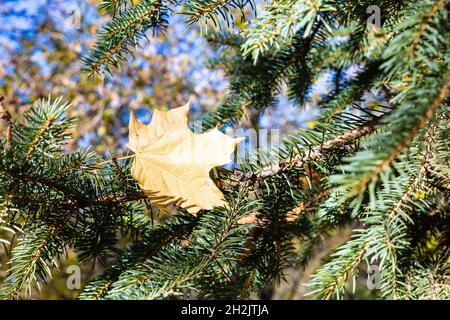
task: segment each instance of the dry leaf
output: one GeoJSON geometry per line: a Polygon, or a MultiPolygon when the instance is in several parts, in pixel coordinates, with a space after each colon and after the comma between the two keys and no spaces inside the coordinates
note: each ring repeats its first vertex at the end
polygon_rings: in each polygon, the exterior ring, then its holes
{"type": "Polygon", "coordinates": [[[158,207],[163,208],[173,203],[187,209],[191,213],[196,213],[202,209],[211,209],[216,206],[222,206],[226,204],[222,193],[209,177],[209,172],[213,168],[230,162],[230,156],[234,151],[241,139],[234,139],[222,133],[216,128],[202,134],[195,134],[189,129],[187,124],[188,118],[189,104],[166,112],[155,109],[150,125],[145,125],[137,121],[132,112],[129,125],[129,147],[135,154],[131,174],[138,182],[140,187],[147,192],[149,199],[158,207]]]}

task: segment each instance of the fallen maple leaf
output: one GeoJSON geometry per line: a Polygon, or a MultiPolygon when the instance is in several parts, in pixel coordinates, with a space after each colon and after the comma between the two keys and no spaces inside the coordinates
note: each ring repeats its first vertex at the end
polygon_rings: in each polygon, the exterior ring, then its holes
{"type": "Polygon", "coordinates": [[[135,115],[131,112],[129,127],[129,142],[128,146],[135,154],[131,174],[137,180],[139,185],[146,193],[149,198],[157,207],[164,208],[171,204],[181,206],[191,213],[196,213],[202,209],[211,209],[216,206],[222,206],[226,204],[222,193],[209,177],[209,172],[213,168],[230,162],[230,156],[234,151],[241,138],[234,139],[222,133],[216,128],[202,134],[195,134],[187,127],[189,103],[181,107],[170,110],[166,112],[155,109],[150,125],[145,125],[136,120],[135,115]]]}

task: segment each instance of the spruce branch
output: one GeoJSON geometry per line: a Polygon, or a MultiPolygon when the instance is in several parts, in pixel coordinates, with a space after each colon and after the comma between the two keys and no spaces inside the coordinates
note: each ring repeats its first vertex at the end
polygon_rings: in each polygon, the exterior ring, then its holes
{"type": "Polygon", "coordinates": [[[13,257],[11,261],[10,275],[5,280],[4,284],[0,289],[0,296],[4,299],[10,299],[15,297],[25,287],[25,296],[29,295],[32,291],[33,283],[45,282],[51,275],[51,271],[50,266],[57,267],[56,261],[52,257],[61,250],[54,242],[56,234],[58,230],[58,226],[53,226],[46,229],[47,227],[37,228],[23,238],[19,246],[15,247],[12,253],[13,257]]]}
{"type": "Polygon", "coordinates": [[[433,115],[436,110],[440,107],[442,103],[447,97],[450,86],[450,76],[448,76],[439,91],[438,95],[428,107],[425,112],[417,122],[414,127],[411,128],[407,135],[403,135],[403,139],[392,149],[388,156],[385,157],[381,163],[376,166],[369,172],[362,176],[352,188],[352,193],[359,193],[360,190],[366,189],[369,184],[378,177],[380,173],[384,172],[400,154],[404,148],[408,146],[413,140],[418,132],[426,125],[433,115]]]}
{"type": "Polygon", "coordinates": [[[239,181],[251,181],[252,183],[263,180],[269,177],[274,176],[282,172],[290,170],[295,167],[301,168],[306,164],[312,161],[317,161],[328,153],[332,151],[354,143],[360,139],[376,130],[376,124],[381,120],[381,116],[372,120],[365,125],[340,135],[313,148],[311,151],[304,155],[297,155],[288,160],[281,161],[278,165],[273,165],[263,168],[256,172],[245,173],[241,174],[240,171],[235,179],[239,181]]]}
{"type": "Polygon", "coordinates": [[[98,40],[87,56],[83,58],[84,70],[92,74],[99,73],[103,71],[111,73],[113,67],[118,67],[120,63],[126,59],[126,54],[131,53],[133,48],[139,46],[139,40],[145,36],[145,32],[149,29],[156,33],[166,27],[168,23],[169,7],[170,1],[160,0],[144,0],[124,11],[101,29],[98,34],[98,40]]]}
{"type": "Polygon", "coordinates": [[[151,228],[143,235],[142,239],[121,254],[120,259],[114,263],[112,267],[104,274],[90,282],[84,289],[79,299],[93,299],[95,300],[104,298],[108,293],[114,284],[129,268],[138,269],[144,264],[146,260],[158,254],[164,247],[181,238],[185,238],[191,233],[198,223],[201,217],[201,213],[197,217],[186,219],[186,217],[182,217],[161,227],[151,228]]]}

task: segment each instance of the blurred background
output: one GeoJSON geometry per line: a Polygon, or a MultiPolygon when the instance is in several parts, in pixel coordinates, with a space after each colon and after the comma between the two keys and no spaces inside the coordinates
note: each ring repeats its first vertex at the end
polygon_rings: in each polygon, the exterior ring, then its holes
{"type": "MultiPolygon", "coordinates": [[[[61,96],[72,104],[70,115],[79,118],[79,125],[72,133],[75,139],[67,146],[68,150],[91,147],[104,156],[124,154],[127,141],[129,113],[130,109],[136,112],[138,119],[146,123],[150,121],[153,108],[168,109],[180,106],[191,100],[191,120],[200,119],[203,113],[218,106],[226,98],[228,80],[220,67],[210,65],[209,60],[215,57],[215,51],[210,48],[199,27],[186,28],[180,15],[171,16],[171,25],[165,33],[142,42],[142,48],[112,76],[107,74],[102,78],[93,78],[81,72],[81,59],[93,45],[97,29],[109,19],[100,15],[97,8],[99,0],[0,0],[0,95],[5,97],[5,106],[15,119],[20,119],[23,112],[32,102],[49,95],[56,97],[61,96]]],[[[300,127],[312,127],[317,113],[314,102],[330,88],[327,77],[319,80],[309,102],[300,110],[281,93],[278,101],[284,107],[266,111],[257,120],[257,127],[279,129],[281,135],[293,133],[300,127]]],[[[350,237],[350,229],[345,229],[328,238],[306,270],[287,270],[286,281],[268,288],[266,294],[268,299],[305,299],[303,284],[317,267],[326,260],[328,252],[350,237]]],[[[66,257],[60,257],[60,268],[54,270],[53,279],[39,291],[35,291],[32,298],[49,299],[73,299],[79,292],[67,288],[66,282],[68,275],[65,271],[69,265],[78,265],[75,256],[69,253],[66,257]]],[[[367,289],[365,283],[367,277],[362,269],[355,295],[347,298],[373,298],[374,292],[367,289]]],[[[102,266],[98,264],[82,265],[82,284],[102,270],[102,266]]],[[[0,246],[0,282],[6,277],[9,252],[0,246]]],[[[244,118],[241,126],[254,126],[254,121],[248,121],[244,118]]],[[[242,23],[237,22],[236,28],[242,27],[242,23]]]]}

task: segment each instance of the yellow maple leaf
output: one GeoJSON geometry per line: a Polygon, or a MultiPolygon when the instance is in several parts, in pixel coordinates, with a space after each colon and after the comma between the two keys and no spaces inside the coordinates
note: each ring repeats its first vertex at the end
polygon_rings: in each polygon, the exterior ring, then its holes
{"type": "Polygon", "coordinates": [[[146,193],[151,201],[161,209],[171,204],[179,205],[191,213],[196,213],[202,209],[211,209],[216,206],[222,206],[226,204],[222,193],[209,177],[209,173],[212,168],[223,165],[230,162],[230,156],[234,151],[241,138],[234,139],[222,133],[216,128],[202,134],[194,134],[187,125],[188,119],[189,103],[183,106],[166,111],[155,110],[150,125],[145,125],[136,120],[135,115],[131,112],[129,127],[129,142],[128,146],[135,154],[131,174],[137,180],[139,185],[146,193]]]}

